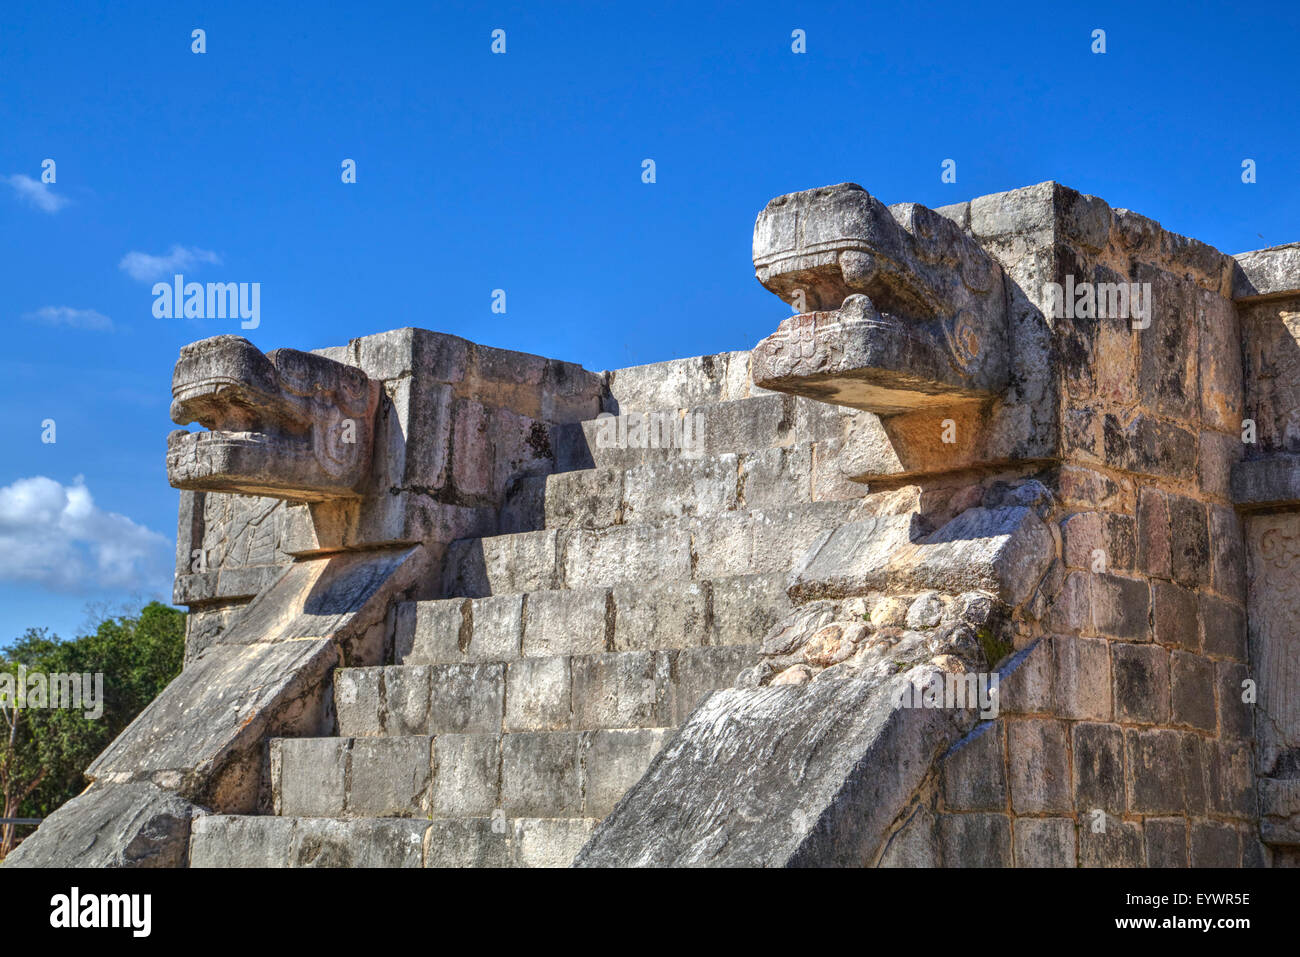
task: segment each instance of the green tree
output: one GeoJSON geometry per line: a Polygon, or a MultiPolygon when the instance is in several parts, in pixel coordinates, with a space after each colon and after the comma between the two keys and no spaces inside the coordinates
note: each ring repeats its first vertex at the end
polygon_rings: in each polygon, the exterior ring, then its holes
{"type": "MultiPolygon", "coordinates": [[[[0,651],[0,671],[17,676],[20,664],[30,672],[103,675],[103,714],[89,719],[82,710],[44,709],[16,709],[11,701],[0,708],[0,732],[0,796],[6,817],[44,817],[85,788],[84,769],[179,672],[183,661],[185,613],[154,601],[135,615],[114,615],[100,621],[93,632],[66,642],[42,629],[29,629],[20,639],[0,651]]],[[[13,828],[0,830],[0,858],[13,846],[13,828]]]]}

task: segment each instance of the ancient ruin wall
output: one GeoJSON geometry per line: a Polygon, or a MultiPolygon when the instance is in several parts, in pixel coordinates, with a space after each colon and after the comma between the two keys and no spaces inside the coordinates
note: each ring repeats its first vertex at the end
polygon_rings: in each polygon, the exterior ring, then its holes
{"type": "Polygon", "coordinates": [[[1245,637],[1245,568],[1242,532],[1228,488],[1232,465],[1241,456],[1242,378],[1237,314],[1231,299],[1233,261],[1204,244],[1165,231],[1150,220],[1051,184],[977,200],[956,212],[1038,307],[1053,332],[1053,377],[1059,386],[1060,461],[1041,476],[1057,495],[1051,519],[1058,552],[1032,603],[1003,692],[1001,718],[977,729],[942,762],[930,793],[920,797],[882,862],[1045,865],[1228,866],[1261,862],[1251,762],[1252,719],[1241,683],[1250,675],[1245,637]],[[1072,317],[1059,315],[1047,281],[1078,290],[1085,283],[1136,283],[1149,297],[1150,317],[1105,315],[1082,299],[1072,317]]]}

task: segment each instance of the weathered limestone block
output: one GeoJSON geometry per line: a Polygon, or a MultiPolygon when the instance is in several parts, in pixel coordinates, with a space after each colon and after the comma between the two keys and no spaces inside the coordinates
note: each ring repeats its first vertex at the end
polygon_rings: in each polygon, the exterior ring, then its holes
{"type": "Polygon", "coordinates": [[[1013,607],[1027,599],[1047,568],[1055,550],[1051,533],[1033,509],[1024,506],[968,509],[934,532],[928,531],[917,514],[860,519],[823,534],[792,573],[788,593],[796,603],[823,597],[844,597],[888,590],[916,591],[925,589],[989,591],[1013,607]]]}
{"type": "Polygon", "coordinates": [[[1240,305],[1247,422],[1253,424],[1253,441],[1244,444],[1245,458],[1232,466],[1232,500],[1243,509],[1300,505],[1300,400],[1300,273],[1296,246],[1247,253],[1237,261],[1259,281],[1258,294],[1252,284],[1248,295],[1240,289],[1240,305]]]}
{"type": "Polygon", "coordinates": [[[1289,294],[1300,288],[1300,243],[1292,243],[1236,255],[1232,286],[1232,298],[1240,302],[1289,294]]]}
{"type": "Polygon", "coordinates": [[[561,656],[519,659],[509,666],[507,674],[505,730],[510,731],[539,731],[567,729],[570,725],[572,707],[570,658],[561,656]]]}
{"type": "Polygon", "coordinates": [[[468,538],[452,542],[443,562],[440,594],[478,597],[515,592],[551,589],[557,584],[556,554],[558,537],[556,529],[500,535],[481,539],[468,538]]]}
{"type": "Polygon", "coordinates": [[[1015,866],[1020,867],[1040,867],[1044,868],[1075,867],[1077,850],[1076,826],[1074,820],[1067,818],[1018,818],[1015,822],[1015,866]]]}
{"type": "Polygon", "coordinates": [[[300,818],[284,820],[293,824],[288,862],[281,866],[329,868],[419,867],[422,859],[424,838],[429,826],[426,820],[378,819],[349,820],[300,818]]]}
{"type": "Polygon", "coordinates": [[[572,590],[542,591],[529,594],[522,646],[524,655],[534,656],[583,654],[604,651],[613,624],[610,594],[603,588],[577,588],[572,590]]]}
{"type": "Polygon", "coordinates": [[[602,728],[650,728],[671,725],[672,661],[668,655],[649,650],[577,657],[572,662],[573,686],[573,726],[583,729],[602,728]]]}
{"type": "Polygon", "coordinates": [[[908,681],[925,682],[943,671],[929,667],[881,680],[837,680],[816,682],[806,686],[723,690],[709,696],[661,750],[645,774],[601,824],[575,861],[576,866],[730,866],[871,865],[890,827],[934,759],[974,723],[973,712],[899,707],[895,703],[908,681]]]}
{"type": "Polygon", "coordinates": [[[400,736],[363,738],[351,742],[346,812],[327,815],[370,818],[428,817],[431,807],[433,737],[408,735],[400,736]]]}
{"type": "Polygon", "coordinates": [[[452,599],[399,605],[395,615],[395,661],[399,664],[450,663],[466,661],[507,661],[519,656],[522,636],[522,595],[515,593],[472,599],[452,599]]]}
{"type": "Polygon", "coordinates": [[[5,867],[65,867],[88,868],[147,867],[182,867],[186,865],[192,820],[206,812],[176,794],[145,781],[118,784],[97,783],[56,810],[41,825],[37,833],[21,843],[4,861],[5,867]]]}
{"type": "Polygon", "coordinates": [[[286,867],[290,857],[290,847],[295,823],[293,819],[270,816],[236,816],[208,815],[193,822],[189,866],[197,868],[270,867],[286,867]]]}
{"type": "Polygon", "coordinates": [[[610,393],[620,413],[661,411],[666,409],[689,408],[708,404],[739,400],[762,392],[752,387],[749,372],[750,355],[747,350],[706,356],[693,357],[614,370],[607,373],[610,393]]]}
{"type": "Polygon", "coordinates": [[[488,732],[500,730],[504,708],[505,666],[499,663],[418,666],[391,666],[383,669],[384,709],[387,719],[385,734],[420,734],[488,732]]]}
{"type": "Polygon", "coordinates": [[[943,814],[939,820],[939,844],[943,860],[951,866],[990,867],[1008,867],[1012,865],[1011,822],[1006,814],[973,813],[969,814],[943,814]]]}
{"type": "Polygon", "coordinates": [[[1136,822],[1122,820],[1103,812],[1104,816],[1098,819],[1097,826],[1082,827],[1077,829],[1079,862],[1083,867],[1139,867],[1143,865],[1143,840],[1142,825],[1136,822]]]}
{"type": "Polygon", "coordinates": [[[684,649],[678,652],[661,653],[661,660],[666,660],[668,671],[665,690],[668,699],[667,720],[660,723],[675,726],[680,725],[707,695],[716,689],[734,684],[744,668],[755,659],[756,646],[752,644],[727,647],[707,647],[684,649]]]}
{"type": "MultiPolygon", "coordinates": [[[[1248,450],[1252,457],[1278,452],[1289,453],[1300,452],[1300,391],[1295,377],[1300,349],[1300,290],[1293,290],[1278,298],[1239,304],[1242,330],[1242,345],[1247,415],[1256,425],[1255,447],[1248,450]]],[[[1300,286],[1300,275],[1291,280],[1300,286]]]]}
{"type": "Polygon", "coordinates": [[[932,808],[926,804],[919,804],[907,816],[903,825],[889,839],[877,865],[883,868],[923,867],[937,867],[940,862],[938,823],[932,808]]]}
{"type": "Polygon", "coordinates": [[[584,812],[589,817],[605,817],[622,797],[640,778],[663,745],[669,732],[664,728],[599,730],[583,735],[580,746],[583,770],[584,812]]]}
{"type": "Polygon", "coordinates": [[[510,822],[511,865],[519,867],[555,868],[568,866],[584,843],[590,836],[598,821],[593,818],[548,819],[544,818],[520,818],[510,822]]]}
{"type": "Polygon", "coordinates": [[[1190,867],[1236,867],[1241,866],[1240,839],[1236,829],[1230,825],[1213,822],[1195,822],[1191,828],[1190,867]]]}
{"type": "Polygon", "coordinates": [[[185,651],[184,663],[188,664],[217,640],[239,616],[247,604],[248,599],[237,599],[229,602],[217,602],[191,606],[186,618],[185,651]]]}
{"type": "Polygon", "coordinates": [[[593,418],[602,411],[605,388],[604,377],[570,363],[529,354],[483,346],[452,335],[409,327],[354,339],[333,357],[357,366],[373,378],[391,382],[409,379],[412,384],[450,384],[456,397],[479,400],[487,405],[512,409],[515,413],[541,421],[563,423],[593,418]]]}
{"type": "MultiPolygon", "coordinates": [[[[373,868],[421,867],[426,847],[437,848],[439,843],[431,838],[432,827],[429,821],[402,819],[358,819],[300,818],[267,816],[245,817],[208,815],[196,822],[189,866],[200,868],[263,867],[373,868]]],[[[433,861],[430,866],[448,866],[447,859],[433,861]]],[[[490,821],[472,821],[465,824],[481,824],[490,828],[490,821]]],[[[474,860],[481,865],[490,866],[493,860],[474,860]]],[[[469,861],[462,859],[458,862],[463,866],[469,861]]]]}
{"type": "MultiPolygon", "coordinates": [[[[942,760],[940,787],[946,809],[963,811],[1001,811],[1007,807],[1007,777],[1003,759],[1005,745],[1003,726],[1006,722],[986,721],[978,725],[964,738],[955,744],[942,760]]],[[[1001,685],[999,690],[1005,700],[1005,685],[1001,685]]]]}
{"type": "Polygon", "coordinates": [[[1243,460],[1235,463],[1231,471],[1231,498],[1239,507],[1252,509],[1274,507],[1300,507],[1300,455],[1285,453],[1275,453],[1263,458],[1243,460]]]}
{"type": "Polygon", "coordinates": [[[650,590],[641,585],[622,585],[614,588],[612,594],[614,610],[612,636],[614,650],[681,648],[701,645],[709,635],[706,631],[710,593],[707,583],[685,582],[670,582],[650,590]]]}
{"type": "Polygon", "coordinates": [[[383,623],[387,611],[384,600],[407,589],[427,570],[428,554],[422,546],[399,548],[341,554],[296,562],[282,573],[272,586],[249,605],[241,618],[218,639],[221,644],[252,644],[306,638],[332,638],[352,660],[377,660],[383,653],[382,641],[375,647],[374,625],[383,623]]]}
{"type": "Polygon", "coordinates": [[[434,817],[491,817],[500,802],[500,763],[501,739],[499,735],[475,734],[442,734],[435,738],[433,751],[434,771],[432,810],[434,817]]]}
{"type": "Polygon", "coordinates": [[[343,816],[345,810],[347,770],[352,742],[346,738],[313,738],[287,739],[275,738],[270,743],[270,776],[272,791],[272,809],[276,815],[319,817],[343,816]]]}
{"type": "Polygon", "coordinates": [[[626,581],[667,580],[688,580],[691,576],[690,534],[686,529],[676,525],[664,527],[630,525],[600,531],[572,530],[562,534],[562,571],[564,584],[569,588],[580,589],[626,581]]]}
{"type": "Polygon", "coordinates": [[[1287,779],[1265,778],[1260,783],[1261,827],[1263,839],[1266,843],[1278,845],[1300,845],[1300,779],[1294,778],[1287,779]]]}
{"type": "Polygon", "coordinates": [[[572,818],[581,815],[582,800],[579,748],[581,735],[574,733],[516,733],[503,736],[501,765],[502,807],[508,817],[572,818]]]}
{"type": "Polygon", "coordinates": [[[1143,822],[1146,856],[1146,862],[1149,867],[1168,868],[1186,868],[1188,864],[1187,839],[1187,821],[1182,818],[1154,818],[1148,818],[1143,822]]]}
{"type": "Polygon", "coordinates": [[[782,572],[740,576],[715,580],[711,584],[711,609],[714,634],[708,643],[725,646],[749,645],[759,641],[790,609],[791,605],[785,591],[785,576],[782,572]]]}
{"type": "Polygon", "coordinates": [[[1006,386],[1008,365],[1006,297],[1001,266],[949,220],[915,203],[886,207],[853,183],[775,198],[757,219],[754,237],[754,263],[759,282],[801,310],[754,350],[751,370],[756,384],[881,414],[924,406],[951,405],[955,399],[990,398],[1006,386]]]}

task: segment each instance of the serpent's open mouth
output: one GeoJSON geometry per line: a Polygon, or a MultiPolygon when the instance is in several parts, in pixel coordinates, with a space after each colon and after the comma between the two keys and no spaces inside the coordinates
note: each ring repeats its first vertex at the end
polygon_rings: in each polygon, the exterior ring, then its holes
{"type": "MultiPolygon", "coordinates": [[[[270,393],[255,386],[223,376],[216,376],[175,389],[171,410],[171,418],[179,424],[196,423],[208,431],[197,436],[219,437],[247,442],[265,442],[275,439],[310,443],[311,419],[279,393],[270,393]]],[[[177,434],[186,435],[190,433],[180,429],[177,434]]]]}

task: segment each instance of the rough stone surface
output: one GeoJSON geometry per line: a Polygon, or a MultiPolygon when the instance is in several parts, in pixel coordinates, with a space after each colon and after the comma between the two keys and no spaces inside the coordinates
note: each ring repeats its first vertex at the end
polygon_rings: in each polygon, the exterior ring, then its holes
{"type": "Polygon", "coordinates": [[[656,866],[711,865],[785,866],[805,863],[870,865],[890,825],[939,749],[951,744],[971,722],[966,712],[895,707],[892,700],[913,675],[902,675],[881,681],[830,680],[797,687],[727,690],[711,695],[667,744],[611,817],[603,822],[574,862],[580,866],[656,866]]]}
{"type": "Polygon", "coordinates": [[[177,867],[186,865],[192,822],[205,811],[173,793],[144,781],[119,784],[96,784],[55,811],[39,827],[40,841],[29,837],[4,859],[4,867],[120,868],[125,867],[177,867]]]}
{"type": "Polygon", "coordinates": [[[789,591],[796,602],[822,597],[841,597],[891,589],[964,588],[990,591],[1014,606],[1026,599],[1052,557],[1052,536],[1032,509],[1014,506],[995,508],[975,507],[967,510],[936,531],[927,534],[918,527],[917,516],[888,516],[847,524],[824,535],[793,574],[789,591]]]}

